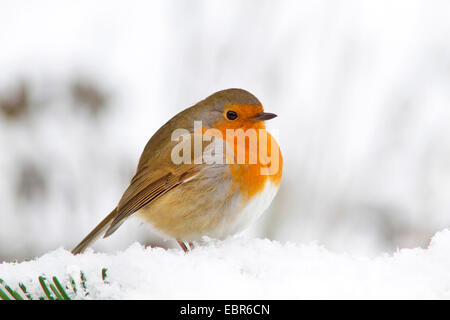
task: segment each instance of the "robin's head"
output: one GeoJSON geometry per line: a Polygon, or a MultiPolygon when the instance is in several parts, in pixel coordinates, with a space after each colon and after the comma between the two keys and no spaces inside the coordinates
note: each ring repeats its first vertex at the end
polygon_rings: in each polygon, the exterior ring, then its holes
{"type": "Polygon", "coordinates": [[[249,92],[242,89],[237,89],[233,88],[216,92],[199,103],[195,106],[196,110],[195,115],[198,119],[203,121],[204,125],[211,128],[221,129],[254,128],[264,128],[264,122],[277,116],[272,113],[268,113],[264,112],[263,106],[257,98],[249,92]]]}

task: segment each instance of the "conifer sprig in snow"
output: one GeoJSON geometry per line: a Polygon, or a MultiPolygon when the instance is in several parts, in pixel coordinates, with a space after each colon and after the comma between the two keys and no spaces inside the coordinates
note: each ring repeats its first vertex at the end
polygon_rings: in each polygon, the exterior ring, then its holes
{"type": "MultiPolygon", "coordinates": [[[[65,282],[65,286],[62,285],[60,280],[54,275],[51,279],[52,281],[48,280],[44,275],[39,276],[38,281],[43,291],[44,295],[37,297],[35,297],[31,294],[23,283],[17,284],[20,289],[13,290],[4,280],[0,279],[0,300],[32,300],[36,299],[43,300],[71,300],[75,298],[83,299],[89,295],[89,292],[87,286],[87,280],[83,271],[80,271],[80,280],[81,288],[78,289],[75,281],[70,274],[65,282]]],[[[101,272],[102,279],[106,284],[107,272],[107,268],[103,268],[101,272]]]]}

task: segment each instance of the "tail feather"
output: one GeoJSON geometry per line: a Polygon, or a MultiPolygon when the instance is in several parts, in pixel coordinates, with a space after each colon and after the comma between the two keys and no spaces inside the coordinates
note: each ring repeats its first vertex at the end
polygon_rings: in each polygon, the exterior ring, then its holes
{"type": "Polygon", "coordinates": [[[95,227],[77,246],[72,250],[72,254],[76,255],[82,252],[96,240],[105,233],[108,228],[115,217],[117,212],[117,208],[115,208],[112,212],[95,227]]]}

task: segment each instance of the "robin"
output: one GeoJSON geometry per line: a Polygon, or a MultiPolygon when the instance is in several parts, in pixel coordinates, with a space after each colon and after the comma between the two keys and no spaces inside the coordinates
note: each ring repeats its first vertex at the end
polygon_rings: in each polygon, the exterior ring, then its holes
{"type": "Polygon", "coordinates": [[[215,93],[191,107],[177,114],[158,130],[147,143],[138,163],[137,171],[115,209],[105,218],[72,250],[73,255],[81,252],[100,236],[108,237],[127,219],[136,213],[159,231],[170,238],[175,239],[185,252],[193,247],[192,243],[205,236],[220,239],[242,231],[258,218],[268,207],[277,193],[281,181],[282,171],[282,158],[279,147],[273,138],[266,130],[264,121],[274,118],[275,114],[264,112],[262,105],[254,95],[242,89],[227,89],[215,93]]]}

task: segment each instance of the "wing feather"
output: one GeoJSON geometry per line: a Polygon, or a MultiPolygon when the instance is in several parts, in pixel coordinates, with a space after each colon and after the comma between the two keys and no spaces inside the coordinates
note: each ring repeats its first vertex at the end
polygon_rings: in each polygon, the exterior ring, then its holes
{"type": "Polygon", "coordinates": [[[108,237],[131,215],[174,188],[196,176],[202,170],[202,165],[181,164],[171,168],[173,170],[152,170],[148,167],[144,167],[140,169],[132,180],[128,188],[122,197],[117,208],[117,213],[103,237],[108,237]]]}

